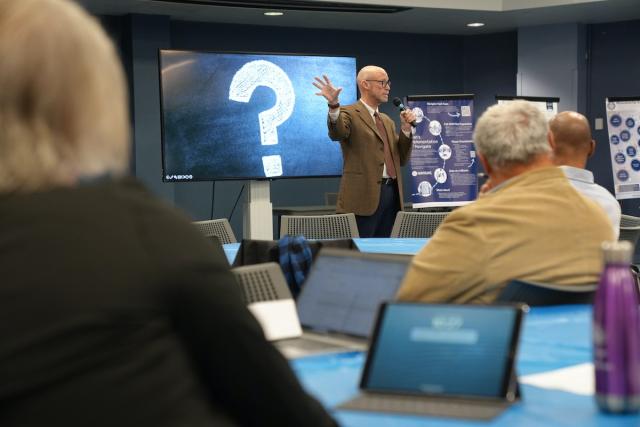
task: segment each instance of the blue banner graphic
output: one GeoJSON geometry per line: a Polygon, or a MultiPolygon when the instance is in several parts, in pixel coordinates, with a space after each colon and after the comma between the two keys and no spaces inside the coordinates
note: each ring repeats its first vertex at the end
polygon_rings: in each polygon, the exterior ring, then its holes
{"type": "Polygon", "coordinates": [[[606,99],[607,122],[615,193],[617,200],[636,198],[640,197],[640,162],[638,154],[638,147],[640,143],[640,98],[610,98],[606,99]]]}
{"type": "Polygon", "coordinates": [[[448,95],[444,96],[408,96],[406,105],[417,115],[417,126],[413,130],[413,149],[409,165],[411,173],[411,200],[414,208],[429,207],[457,206],[466,204],[476,199],[478,190],[477,173],[478,162],[472,139],[473,127],[473,97],[469,95],[448,95]]]}

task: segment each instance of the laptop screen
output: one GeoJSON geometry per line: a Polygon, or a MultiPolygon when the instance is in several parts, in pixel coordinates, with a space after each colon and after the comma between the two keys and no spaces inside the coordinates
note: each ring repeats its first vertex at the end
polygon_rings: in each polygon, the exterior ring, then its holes
{"type": "Polygon", "coordinates": [[[313,264],[297,301],[299,317],[302,325],[315,330],[337,332],[363,337],[368,337],[372,332],[378,308],[381,302],[393,299],[406,272],[411,256],[364,253],[353,251],[324,248],[320,252],[313,264]]]}
{"type": "Polygon", "coordinates": [[[507,394],[513,367],[523,308],[515,306],[485,306],[390,303],[382,307],[360,387],[369,390],[416,394],[468,396],[504,398],[507,394]]]}

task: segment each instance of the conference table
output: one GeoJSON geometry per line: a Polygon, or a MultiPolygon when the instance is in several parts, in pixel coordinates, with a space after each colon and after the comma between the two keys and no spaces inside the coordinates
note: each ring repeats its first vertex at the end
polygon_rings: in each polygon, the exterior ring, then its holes
{"type": "MultiPolygon", "coordinates": [[[[563,371],[557,371],[556,380],[566,386],[571,386],[573,382],[587,381],[592,378],[591,317],[591,306],[578,305],[532,308],[526,317],[517,358],[517,363],[522,399],[490,422],[471,421],[459,419],[334,410],[337,405],[355,396],[358,391],[358,383],[366,354],[361,352],[338,353],[292,359],[291,364],[297,375],[308,391],[315,396],[331,411],[343,427],[407,427],[430,426],[454,427],[481,426],[519,427],[540,426],[555,427],[574,426],[587,427],[596,426],[619,427],[640,425],[640,415],[610,415],[599,412],[592,394],[585,391],[573,392],[556,389],[554,385],[533,386],[522,382],[536,381],[533,375],[578,366],[575,375],[563,375],[563,371]]],[[[554,382],[545,379],[546,384],[554,382]]]]}
{"type": "MultiPolygon", "coordinates": [[[[614,415],[599,412],[593,395],[592,332],[592,310],[590,305],[567,305],[551,307],[535,307],[526,315],[517,356],[517,369],[522,399],[490,422],[458,419],[339,410],[334,408],[358,394],[358,385],[366,354],[362,352],[341,352],[302,357],[290,361],[292,367],[307,390],[318,399],[335,417],[343,427],[403,427],[436,426],[448,427],[489,426],[511,427],[548,426],[553,427],[578,426],[585,427],[598,426],[615,427],[640,426],[640,414],[614,415]]],[[[359,249],[364,252],[415,253],[427,243],[429,239],[353,239],[359,249]]],[[[240,244],[223,245],[229,259],[233,259],[240,244]]]]}

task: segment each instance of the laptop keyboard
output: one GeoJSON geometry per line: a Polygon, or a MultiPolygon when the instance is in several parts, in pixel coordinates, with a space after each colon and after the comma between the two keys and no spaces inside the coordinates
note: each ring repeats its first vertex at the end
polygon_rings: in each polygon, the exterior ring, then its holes
{"type": "Polygon", "coordinates": [[[423,396],[417,396],[369,393],[362,393],[357,397],[340,405],[338,409],[411,414],[472,419],[489,420],[497,416],[510,405],[505,402],[490,402],[470,400],[452,400],[436,399],[423,396]]]}

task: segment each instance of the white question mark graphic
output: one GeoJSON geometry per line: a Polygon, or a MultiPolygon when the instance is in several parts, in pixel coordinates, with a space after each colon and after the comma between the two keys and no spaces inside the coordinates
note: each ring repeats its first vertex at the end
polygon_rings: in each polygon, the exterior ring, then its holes
{"type": "MultiPolygon", "coordinates": [[[[229,99],[234,101],[248,103],[255,89],[259,86],[264,86],[272,89],[277,97],[274,107],[259,113],[260,136],[262,145],[274,145],[278,143],[277,127],[286,121],[292,114],[295,102],[295,95],[292,83],[286,73],[278,66],[268,61],[262,60],[255,60],[245,64],[234,74],[229,90],[229,99]]],[[[283,175],[281,155],[262,156],[264,172],[267,177],[283,175]]]]}

